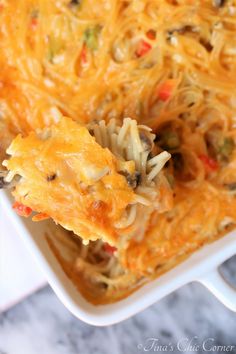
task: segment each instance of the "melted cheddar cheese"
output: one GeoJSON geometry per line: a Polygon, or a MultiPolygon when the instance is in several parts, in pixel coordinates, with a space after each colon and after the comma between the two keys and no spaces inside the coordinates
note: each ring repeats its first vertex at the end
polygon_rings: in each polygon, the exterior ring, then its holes
{"type": "Polygon", "coordinates": [[[201,186],[193,190],[180,186],[176,187],[175,205],[171,211],[164,214],[154,214],[151,225],[142,242],[137,242],[134,238],[130,243],[128,249],[122,250],[121,261],[126,269],[127,268],[134,274],[139,276],[144,275],[152,276],[162,269],[167,267],[171,264],[177,264],[178,258],[185,257],[205,244],[211,242],[224,232],[232,230],[235,226],[236,222],[236,200],[235,195],[229,195],[208,182],[204,182],[201,186]]]}
{"type": "Polygon", "coordinates": [[[48,215],[57,223],[79,235],[85,240],[94,240],[101,238],[114,245],[116,238],[116,234],[113,224],[120,219],[126,207],[134,201],[134,193],[127,183],[126,178],[117,172],[118,162],[110,151],[101,147],[90,134],[86,128],[74,122],[68,118],[62,118],[59,123],[46,132],[41,137],[32,132],[28,137],[24,138],[20,135],[15,138],[7,151],[11,156],[10,160],[5,161],[6,167],[15,175],[20,175],[21,179],[13,193],[17,201],[30,207],[35,211],[48,215]]]}

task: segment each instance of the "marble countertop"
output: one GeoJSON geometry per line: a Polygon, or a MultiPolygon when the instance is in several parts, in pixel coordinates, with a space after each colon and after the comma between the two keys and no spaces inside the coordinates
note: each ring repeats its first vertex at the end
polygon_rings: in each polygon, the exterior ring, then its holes
{"type": "MultiPolygon", "coordinates": [[[[101,328],[88,325],[73,317],[57,298],[51,289],[47,286],[11,309],[0,315],[0,354],[135,354],[147,352],[200,353],[220,353],[225,352],[236,353],[236,314],[228,310],[220,303],[202,286],[194,283],[186,286],[173,293],[143,312],[119,324],[101,328]]],[[[236,263],[236,256],[225,265],[224,270],[229,278],[236,283],[235,275],[236,263]]]]}

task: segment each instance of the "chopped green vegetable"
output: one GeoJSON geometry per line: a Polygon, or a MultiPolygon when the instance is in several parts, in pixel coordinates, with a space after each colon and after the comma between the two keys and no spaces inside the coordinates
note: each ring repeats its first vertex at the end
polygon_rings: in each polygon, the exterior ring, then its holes
{"type": "Polygon", "coordinates": [[[37,9],[33,9],[30,14],[31,18],[34,19],[38,18],[39,14],[39,10],[37,9]]]}
{"type": "Polygon", "coordinates": [[[219,129],[213,129],[207,133],[206,138],[207,143],[210,154],[216,158],[220,161],[224,161],[229,159],[229,158],[232,153],[235,146],[234,140],[230,137],[225,137],[224,133],[219,129]]]}
{"type": "Polygon", "coordinates": [[[96,27],[91,28],[87,28],[84,33],[83,38],[84,42],[85,42],[87,47],[92,50],[97,50],[98,48],[98,38],[101,31],[101,26],[99,25],[94,26],[96,27]]]}
{"type": "Polygon", "coordinates": [[[180,141],[179,136],[176,132],[172,131],[164,131],[162,135],[161,136],[161,142],[163,147],[167,149],[175,149],[179,147],[180,145],[180,141]]]}
{"type": "Polygon", "coordinates": [[[50,62],[53,63],[53,60],[56,55],[63,49],[63,45],[62,41],[58,38],[50,36],[48,36],[48,50],[47,57],[50,62]]]}
{"type": "Polygon", "coordinates": [[[226,137],[224,140],[222,145],[220,146],[219,147],[218,152],[221,158],[226,159],[228,159],[232,153],[233,150],[235,145],[234,142],[234,140],[232,138],[226,137]]]}
{"type": "Polygon", "coordinates": [[[167,180],[170,185],[171,188],[174,188],[175,183],[175,179],[173,175],[169,174],[166,175],[167,180]]]}

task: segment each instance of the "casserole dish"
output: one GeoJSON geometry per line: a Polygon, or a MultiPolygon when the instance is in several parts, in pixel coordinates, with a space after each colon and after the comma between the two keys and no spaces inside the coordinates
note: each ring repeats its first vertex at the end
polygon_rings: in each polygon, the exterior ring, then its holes
{"type": "Polygon", "coordinates": [[[58,261],[50,249],[46,239],[45,232],[51,222],[47,220],[38,223],[34,223],[30,220],[21,218],[15,214],[12,208],[12,199],[9,193],[1,191],[0,196],[1,208],[5,208],[9,217],[9,222],[13,223],[22,239],[38,263],[44,273],[47,280],[61,301],[74,316],[87,323],[98,326],[105,326],[117,323],[136,314],[177,289],[186,284],[195,281],[199,282],[209,289],[221,302],[231,310],[236,311],[236,289],[226,282],[219,272],[218,267],[226,260],[236,253],[236,231],[231,232],[224,237],[205,247],[191,255],[188,259],[155,280],[145,285],[126,298],[116,303],[105,305],[95,306],[86,301],[63,271],[58,261]]]}

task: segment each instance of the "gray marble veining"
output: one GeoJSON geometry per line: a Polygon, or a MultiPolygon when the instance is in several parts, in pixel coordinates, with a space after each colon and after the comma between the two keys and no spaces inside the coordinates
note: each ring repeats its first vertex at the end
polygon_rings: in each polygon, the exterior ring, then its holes
{"type": "MultiPolygon", "coordinates": [[[[236,314],[228,310],[211,295],[205,288],[198,284],[190,284],[173,293],[145,311],[119,324],[102,328],[95,327],[85,324],[72,316],[56,297],[49,287],[38,292],[8,311],[0,315],[0,354],[135,354],[148,352],[199,353],[207,353],[206,349],[213,349],[218,345],[218,349],[207,352],[221,353],[225,352],[236,353],[236,314]],[[208,338],[207,347],[203,349],[203,344],[208,338]]],[[[236,258],[234,258],[224,267],[224,271],[231,280],[235,282],[236,258]]]]}

